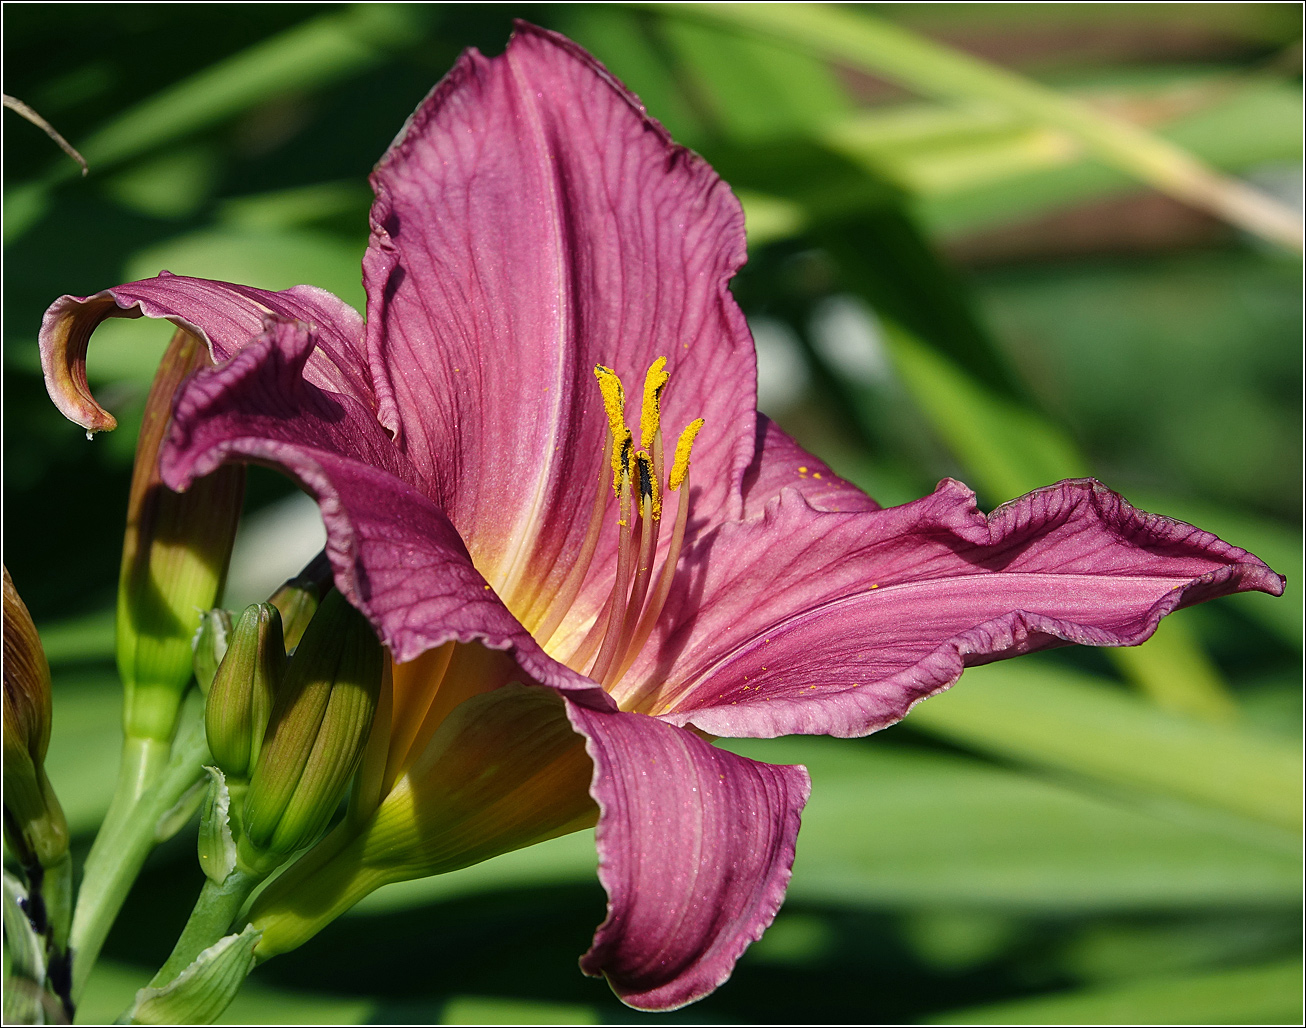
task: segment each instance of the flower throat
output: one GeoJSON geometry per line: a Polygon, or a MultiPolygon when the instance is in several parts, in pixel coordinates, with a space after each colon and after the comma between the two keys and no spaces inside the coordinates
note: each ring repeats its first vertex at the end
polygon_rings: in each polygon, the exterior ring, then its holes
{"type": "Polygon", "coordinates": [[[610,454],[609,466],[602,470],[587,533],[573,568],[550,605],[549,614],[533,634],[546,649],[577,597],[592,562],[608,511],[608,471],[617,502],[618,520],[617,565],[611,593],[588,632],[569,655],[558,655],[570,667],[593,678],[610,691],[632,665],[649,638],[670,592],[687,524],[689,503],[688,479],[691,447],[704,422],[700,417],[689,424],[680,435],[665,479],[660,398],[669,378],[665,370],[666,357],[658,357],[648,369],[644,383],[638,448],[625,420],[625,393],[616,371],[599,364],[594,369],[609,424],[605,445],[610,454]],[[655,581],[654,566],[661,529],[664,497],[669,493],[678,493],[677,509],[665,558],[655,581]]]}

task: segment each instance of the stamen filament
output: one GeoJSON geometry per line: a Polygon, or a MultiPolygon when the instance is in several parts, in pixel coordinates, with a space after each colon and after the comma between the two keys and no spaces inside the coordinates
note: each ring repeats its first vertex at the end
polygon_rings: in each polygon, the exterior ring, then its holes
{"type": "MultiPolygon", "coordinates": [[[[656,587],[645,608],[632,638],[625,651],[625,657],[613,681],[619,681],[627,672],[646,644],[660,616],[671,589],[686,531],[689,507],[689,477],[687,469],[681,482],[678,498],[677,514],[669,544],[656,587]]],[[[623,705],[623,709],[635,709],[633,705],[627,706],[623,705]]]]}
{"type": "Polygon", "coordinates": [[[622,620],[621,637],[616,649],[618,674],[601,682],[606,688],[619,678],[639,622],[640,615],[652,576],[652,567],[656,552],[659,521],[655,519],[652,504],[646,500],[642,516],[642,527],[639,557],[630,598],[622,620]]]}
{"type": "Polygon", "coordinates": [[[620,510],[617,572],[609,604],[607,622],[602,646],[589,676],[596,681],[602,682],[615,657],[622,632],[622,624],[630,583],[635,527],[638,523],[635,519],[630,475],[628,469],[622,478],[620,494],[620,510]]]}
{"type": "MultiPolygon", "coordinates": [[[[587,533],[570,572],[554,598],[550,602],[547,615],[534,632],[535,637],[542,647],[546,647],[576,600],[591,565],[603,525],[608,500],[605,470],[601,467],[587,533]]],[[[604,445],[605,452],[610,448],[612,439],[609,428],[604,445]]]]}

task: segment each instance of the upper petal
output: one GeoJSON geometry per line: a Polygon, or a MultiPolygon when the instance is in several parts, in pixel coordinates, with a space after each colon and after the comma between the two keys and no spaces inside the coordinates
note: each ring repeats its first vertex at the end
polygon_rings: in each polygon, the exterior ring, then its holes
{"type": "Polygon", "coordinates": [[[438,506],[426,494],[425,480],[395,446],[368,409],[356,398],[327,391],[307,380],[303,367],[316,348],[316,335],[299,323],[275,323],[229,363],[193,378],[177,402],[170,437],[160,458],[164,482],[179,491],[227,460],[248,460],[284,470],[318,501],[327,531],[327,549],[338,588],[370,619],[398,661],[406,661],[449,640],[480,640],[493,649],[506,649],[535,682],[581,692],[589,703],[612,706],[598,686],[548,657],[507,609],[473,566],[461,539],[438,506]]]}
{"type": "Polygon", "coordinates": [[[215,362],[227,360],[261,332],[266,316],[299,320],[316,326],[318,351],[308,360],[307,373],[310,380],[333,391],[351,394],[375,406],[362,353],[363,321],[354,309],[331,293],[313,286],[302,285],[278,292],[162,272],[158,277],[117,286],[88,297],[62,296],[45,313],[40,334],[41,359],[48,392],[64,416],[93,432],[114,429],[117,421],[95,401],[86,382],[85,359],[90,336],[101,322],[110,317],[138,318],[142,316],[166,319],[204,339],[215,362]]]}
{"type": "Polygon", "coordinates": [[[600,712],[568,702],[568,713],[575,730],[585,735],[595,771],[590,791],[600,808],[597,836],[600,879],[609,895],[608,915],[580,964],[585,973],[605,976],[623,1002],[640,1009],[671,1010],[707,995],[727,979],[740,955],[770,925],[781,903],[790,876],[801,812],[810,792],[810,780],[804,767],[766,765],[713,747],[693,733],[638,714],[600,712]]]}
{"type": "Polygon", "coordinates": [[[1152,634],[1161,617],[1179,607],[1236,591],[1282,592],[1283,580],[1254,556],[1193,527],[1134,509],[1095,480],[1064,481],[1008,503],[986,518],[977,510],[972,492],[949,479],[930,497],[890,510],[849,514],[818,511],[786,490],[757,521],[723,526],[688,562],[679,607],[664,615],[666,626],[622,684],[622,708],[646,710],[677,724],[692,724],[717,735],[866,734],[902,718],[913,703],[953,683],[964,667],[1067,642],[1116,646],[1137,644],[1152,634]]]}
{"type": "Polygon", "coordinates": [[[606,425],[592,369],[598,362],[614,368],[630,383],[635,415],[644,371],[657,355],[669,358],[664,421],[672,434],[699,415],[709,420],[694,451],[700,513],[737,505],[738,482],[753,453],[755,369],[751,337],[726,283],[746,258],[739,202],[705,162],[680,146],[598,62],[563,37],[521,24],[505,54],[490,60],[470,50],[424,102],[374,172],[373,236],[363,267],[369,299],[368,346],[382,422],[396,433],[404,452],[429,479],[481,570],[512,605],[518,588],[552,590],[563,580],[586,531],[584,514],[607,457],[602,451],[606,425]]]}

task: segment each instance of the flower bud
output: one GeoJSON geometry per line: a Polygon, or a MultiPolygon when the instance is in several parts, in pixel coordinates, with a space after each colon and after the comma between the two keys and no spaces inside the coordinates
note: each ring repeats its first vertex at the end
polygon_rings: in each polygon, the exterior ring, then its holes
{"type": "Polygon", "coordinates": [[[37,863],[46,868],[67,858],[68,832],[63,812],[45,773],[43,764],[50,738],[51,714],[51,681],[48,663],[33,622],[5,567],[3,574],[3,724],[4,824],[9,843],[25,864],[37,863]]]}
{"type": "Polygon", "coordinates": [[[232,613],[224,608],[214,608],[201,614],[200,624],[192,643],[194,675],[202,693],[207,696],[213,680],[227,650],[233,628],[232,613]]]}
{"type": "Polygon", "coordinates": [[[230,635],[230,643],[209,689],[205,713],[205,727],[210,750],[215,763],[227,777],[246,779],[257,762],[276,693],[285,674],[286,664],[280,614],[270,602],[248,606],[230,635]]]}
{"type": "Polygon", "coordinates": [[[180,702],[193,672],[192,644],[202,612],[214,606],[222,592],[243,497],[245,469],[228,465],[195,482],[185,494],[174,493],[160,481],[159,451],[169,426],[175,395],[192,373],[211,364],[205,345],[191,333],[178,329],[164,355],[149,394],[136,451],[120,577],[117,616],[117,663],[125,687],[124,726],[127,737],[171,741],[180,702]]]}
{"type": "Polygon", "coordinates": [[[290,661],[250,783],[244,810],[243,833],[239,843],[241,862],[252,871],[265,873],[293,852],[309,844],[325,829],[360,761],[375,711],[383,672],[384,652],[369,623],[336,591],[326,596],[290,661]]]}
{"type": "Polygon", "coordinates": [[[295,650],[323,597],[332,587],[332,570],[325,552],[321,552],[296,576],[288,580],[270,597],[269,602],[277,608],[281,615],[286,651],[291,652],[295,650]]]}

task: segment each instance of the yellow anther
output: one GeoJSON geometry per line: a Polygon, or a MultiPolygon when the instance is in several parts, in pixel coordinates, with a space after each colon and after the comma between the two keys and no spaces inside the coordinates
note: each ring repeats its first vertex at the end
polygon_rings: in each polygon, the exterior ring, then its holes
{"type": "Polygon", "coordinates": [[[690,451],[698,433],[704,425],[704,420],[699,418],[690,423],[682,432],[677,443],[672,467],[669,478],[668,488],[672,491],[677,491],[683,482],[689,467],[690,451]]]}
{"type": "Polygon", "coordinates": [[[625,404],[624,391],[619,376],[611,369],[602,365],[596,365],[594,371],[602,396],[605,410],[614,439],[620,440],[625,429],[624,404],[625,404]]]}
{"type": "Polygon", "coordinates": [[[594,372],[601,392],[605,410],[609,422],[613,447],[611,461],[614,477],[614,491],[619,493],[622,473],[632,442],[630,433],[625,423],[624,410],[624,391],[620,380],[615,371],[602,365],[595,365],[594,372]]]}
{"type": "Polygon", "coordinates": [[[623,478],[628,481],[632,478],[631,457],[633,446],[632,434],[622,424],[621,428],[622,436],[614,441],[613,450],[611,460],[614,476],[613,485],[615,494],[620,495],[623,478]]]}
{"type": "Polygon", "coordinates": [[[661,490],[655,474],[652,458],[646,451],[642,449],[634,453],[635,469],[636,473],[632,484],[636,486],[636,499],[638,511],[642,516],[646,499],[651,505],[651,515],[654,520],[659,520],[661,513],[661,490]]]}
{"type": "Polygon", "coordinates": [[[641,433],[641,446],[646,450],[651,448],[660,425],[660,396],[670,377],[664,369],[668,359],[659,356],[648,369],[645,379],[640,423],[641,433]]]}

